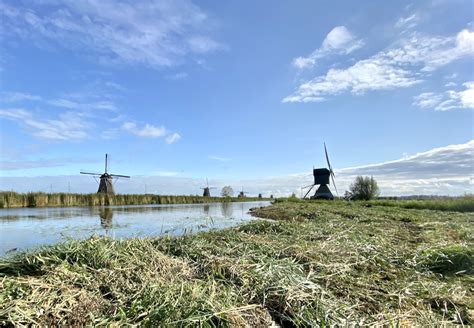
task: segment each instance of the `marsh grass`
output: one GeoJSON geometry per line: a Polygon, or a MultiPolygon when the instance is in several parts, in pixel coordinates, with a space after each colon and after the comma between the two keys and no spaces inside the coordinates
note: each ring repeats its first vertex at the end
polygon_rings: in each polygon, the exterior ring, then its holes
{"type": "Polygon", "coordinates": [[[467,195],[462,197],[444,198],[427,199],[413,200],[374,200],[369,202],[370,204],[384,206],[392,206],[410,209],[425,209],[441,211],[471,212],[474,212],[474,195],[467,195]]]}
{"type": "Polygon", "coordinates": [[[256,215],[278,221],[257,220],[235,228],[178,237],[149,238],[118,241],[106,238],[93,238],[83,241],[75,241],[5,258],[0,260],[0,325],[119,325],[138,324],[148,326],[268,326],[274,323],[284,326],[367,325],[390,326],[433,326],[454,324],[471,325],[474,303],[472,262],[474,214],[433,211],[422,211],[380,206],[366,207],[361,203],[315,202],[281,202],[270,207],[253,210],[256,215]]]}
{"type": "Polygon", "coordinates": [[[191,204],[217,202],[249,201],[258,200],[265,200],[251,197],[241,198],[205,197],[194,195],[187,196],[144,194],[121,194],[111,195],[94,193],[94,194],[51,193],[35,192],[31,193],[0,192],[0,208],[27,207],[55,207],[78,206],[96,206],[119,205],[137,205],[160,204],[191,204]]]}

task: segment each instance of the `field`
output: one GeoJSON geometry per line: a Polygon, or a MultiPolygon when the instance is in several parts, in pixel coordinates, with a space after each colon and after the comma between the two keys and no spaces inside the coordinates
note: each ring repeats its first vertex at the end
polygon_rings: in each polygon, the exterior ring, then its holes
{"type": "Polygon", "coordinates": [[[374,205],[389,206],[394,206],[411,209],[427,209],[443,211],[474,212],[474,195],[465,195],[467,196],[459,197],[432,199],[406,200],[374,200],[369,202],[374,205]]]}
{"type": "Polygon", "coordinates": [[[165,195],[143,194],[119,194],[115,195],[99,194],[95,193],[91,194],[55,193],[44,193],[40,192],[28,193],[4,192],[0,192],[0,208],[29,207],[48,207],[83,206],[125,205],[171,204],[190,204],[216,202],[261,200],[261,199],[249,197],[241,198],[205,197],[194,195],[185,196],[165,195]]]}
{"type": "Polygon", "coordinates": [[[275,323],[282,326],[370,325],[399,326],[471,325],[474,319],[474,213],[411,209],[396,206],[379,206],[365,202],[286,202],[253,211],[256,215],[273,220],[260,220],[230,229],[174,238],[168,237],[118,241],[105,238],[93,238],[83,241],[72,241],[27,254],[0,259],[0,325],[76,325],[137,324],[151,326],[267,326],[275,323]]]}

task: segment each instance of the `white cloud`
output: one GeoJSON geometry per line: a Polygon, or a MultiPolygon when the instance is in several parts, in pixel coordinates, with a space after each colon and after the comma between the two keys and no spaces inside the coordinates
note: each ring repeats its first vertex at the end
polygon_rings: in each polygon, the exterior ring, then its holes
{"type": "Polygon", "coordinates": [[[189,73],[183,72],[179,72],[177,73],[172,75],[168,75],[167,77],[172,80],[180,80],[187,79],[189,75],[187,74],[189,73]]]}
{"type": "Polygon", "coordinates": [[[457,86],[457,83],[451,81],[447,83],[446,82],[445,87],[452,87],[457,86]]]}
{"type": "Polygon", "coordinates": [[[78,109],[85,110],[89,109],[108,110],[114,111],[117,109],[114,103],[110,101],[100,101],[88,103],[81,103],[67,99],[59,98],[57,99],[53,99],[47,102],[53,106],[60,107],[70,109],[78,109]]]}
{"type": "Polygon", "coordinates": [[[141,128],[138,127],[136,123],[130,122],[125,122],[122,126],[123,129],[135,135],[142,137],[153,137],[151,138],[163,137],[166,133],[166,129],[163,127],[158,127],[153,125],[147,124],[146,124],[141,128]]]}
{"type": "Polygon", "coordinates": [[[449,90],[441,94],[436,94],[432,92],[423,93],[415,97],[414,98],[413,106],[414,105],[424,109],[429,108],[442,111],[454,109],[474,109],[474,82],[468,82],[463,84],[465,89],[461,91],[449,90]]]}
{"type": "Polygon", "coordinates": [[[18,92],[4,92],[0,93],[0,101],[5,102],[12,102],[31,101],[37,101],[42,99],[40,96],[34,95],[28,93],[18,92]]]}
{"type": "Polygon", "coordinates": [[[326,56],[333,54],[348,54],[364,45],[363,41],[355,38],[355,36],[344,26],[337,26],[329,32],[323,41],[321,47],[317,49],[307,57],[298,57],[293,60],[293,65],[298,68],[301,69],[314,66],[317,60],[326,56]]]}
{"type": "Polygon", "coordinates": [[[212,155],[210,155],[209,158],[210,159],[222,162],[225,162],[230,161],[230,158],[218,156],[212,155]]]}
{"type": "Polygon", "coordinates": [[[57,119],[41,119],[34,116],[32,112],[19,108],[9,108],[7,109],[0,109],[0,117],[14,121],[25,127],[33,136],[45,139],[58,140],[79,140],[87,138],[88,136],[87,130],[90,128],[90,124],[86,123],[79,115],[70,112],[60,114],[57,119]]]}
{"type": "Polygon", "coordinates": [[[52,1],[30,3],[28,7],[12,6],[2,3],[0,9],[3,28],[2,37],[29,38],[33,40],[50,40],[61,46],[86,53],[93,52],[104,63],[114,63],[143,64],[154,68],[179,64],[187,56],[195,54],[203,54],[218,50],[223,46],[204,33],[210,30],[210,19],[199,7],[187,0],[139,1],[128,1],[100,0],[78,1],[70,0],[62,1],[50,0],[52,1]]]}
{"type": "Polygon", "coordinates": [[[170,133],[165,139],[165,140],[167,144],[171,144],[176,142],[181,139],[181,138],[180,134],[176,133],[170,133]]]}
{"type": "Polygon", "coordinates": [[[339,94],[345,92],[350,92],[354,94],[360,94],[370,90],[381,90],[408,87],[421,82],[426,73],[460,58],[474,54],[474,33],[467,30],[462,30],[454,37],[426,37],[414,35],[408,39],[401,40],[396,46],[378,53],[367,59],[360,60],[346,69],[331,69],[324,75],[316,77],[301,84],[293,94],[284,98],[282,102],[300,102],[321,101],[325,96],[339,94]]]}
{"type": "Polygon", "coordinates": [[[406,17],[402,17],[396,22],[395,26],[396,28],[405,29],[411,29],[417,26],[420,19],[420,16],[416,13],[406,17]]]}
{"type": "MultiPolygon", "coordinates": [[[[338,190],[341,195],[358,175],[373,176],[377,180],[383,195],[411,195],[415,194],[438,195],[461,195],[474,192],[473,174],[474,170],[474,139],[466,143],[447,146],[433,149],[397,160],[375,164],[335,170],[338,190]]],[[[252,196],[262,192],[263,195],[288,196],[293,192],[300,196],[301,187],[312,183],[311,167],[308,167],[308,172],[283,176],[244,180],[226,179],[213,179],[213,185],[219,189],[225,185],[232,185],[235,191],[240,190],[243,186],[252,196]]],[[[201,193],[199,188],[202,184],[202,180],[183,177],[172,176],[178,172],[157,171],[151,176],[134,176],[129,180],[120,181],[120,193],[143,193],[144,183],[148,185],[149,190],[162,194],[196,194],[201,193]]],[[[65,181],[71,181],[71,185],[75,186],[74,192],[93,192],[95,187],[94,182],[77,175],[65,177],[2,177],[0,183],[4,189],[8,190],[12,189],[24,192],[36,190],[41,190],[50,184],[63,186],[65,181]]]]}

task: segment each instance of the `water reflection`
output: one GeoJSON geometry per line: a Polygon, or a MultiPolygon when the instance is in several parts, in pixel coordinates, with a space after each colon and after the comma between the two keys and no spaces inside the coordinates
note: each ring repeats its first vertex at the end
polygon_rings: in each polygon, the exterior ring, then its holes
{"type": "Polygon", "coordinates": [[[108,236],[108,230],[112,227],[113,221],[113,209],[109,207],[105,207],[107,208],[102,208],[99,210],[100,224],[101,226],[105,231],[108,236]]]}
{"type": "Polygon", "coordinates": [[[203,213],[207,216],[209,216],[210,210],[210,205],[208,204],[204,204],[203,207],[203,213]]]}
{"type": "Polygon", "coordinates": [[[221,212],[223,217],[226,218],[232,218],[233,212],[233,208],[231,203],[227,202],[222,202],[221,205],[221,212]]]}
{"type": "Polygon", "coordinates": [[[46,244],[52,244],[70,238],[85,238],[95,235],[105,235],[119,239],[133,237],[168,235],[178,235],[205,230],[230,227],[240,223],[254,219],[248,214],[248,210],[253,207],[270,205],[270,202],[246,202],[236,203],[227,202],[221,203],[178,205],[117,206],[91,207],[52,208],[30,208],[0,209],[0,257],[8,250],[16,248],[23,250],[46,244]]]}

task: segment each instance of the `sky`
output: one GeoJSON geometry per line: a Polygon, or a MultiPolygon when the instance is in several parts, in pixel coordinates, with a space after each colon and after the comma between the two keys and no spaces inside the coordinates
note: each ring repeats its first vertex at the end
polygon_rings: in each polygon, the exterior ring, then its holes
{"type": "Polygon", "coordinates": [[[153,192],[171,194],[198,194],[207,177],[217,189],[229,184],[236,190],[243,188],[251,194],[263,193],[278,196],[301,192],[300,187],[310,184],[312,167],[325,167],[324,146],[326,142],[340,195],[358,175],[375,176],[384,195],[432,194],[459,195],[474,192],[474,141],[473,134],[474,84],[473,67],[474,47],[473,2],[468,0],[382,1],[195,1],[29,0],[0,0],[0,190],[95,192],[98,184],[89,176],[79,176],[81,170],[103,172],[105,152],[110,154],[110,172],[132,176],[131,180],[119,180],[115,188],[121,193],[153,192]]]}

